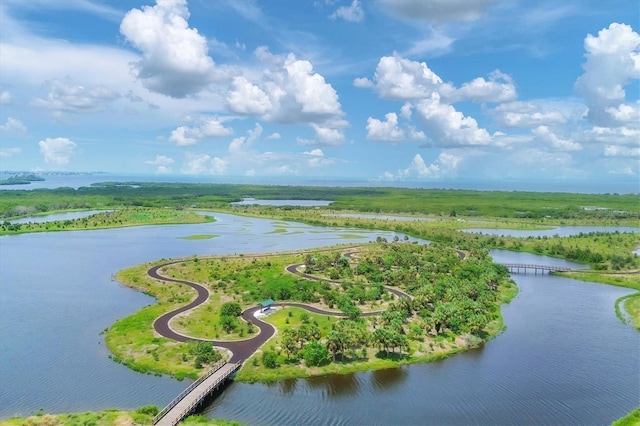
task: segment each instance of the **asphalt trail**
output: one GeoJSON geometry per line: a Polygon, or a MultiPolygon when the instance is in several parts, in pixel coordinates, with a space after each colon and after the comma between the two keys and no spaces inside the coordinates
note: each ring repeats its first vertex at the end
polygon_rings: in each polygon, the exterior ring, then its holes
{"type": "MultiPolygon", "coordinates": [[[[180,260],[157,265],[149,269],[146,273],[152,278],[162,281],[187,285],[197,292],[196,298],[188,304],[166,313],[156,319],[153,324],[154,330],[162,336],[180,342],[192,342],[203,341],[210,342],[215,346],[224,348],[233,353],[229,361],[233,363],[242,362],[247,359],[275,334],[275,327],[257,318],[254,314],[262,307],[258,306],[246,309],[241,315],[244,320],[256,326],[260,331],[254,336],[245,340],[231,341],[200,339],[178,333],[170,327],[170,323],[173,318],[200,305],[208,300],[210,294],[208,289],[202,285],[194,282],[172,278],[161,274],[160,270],[164,267],[184,261],[180,260]]],[[[287,307],[298,307],[313,313],[338,317],[345,317],[341,312],[329,311],[301,303],[277,303],[273,306],[287,307]]],[[[288,265],[286,271],[306,279],[326,282],[339,286],[339,281],[318,277],[297,270],[305,264],[288,265]]],[[[412,298],[407,294],[392,287],[384,286],[388,291],[400,298],[412,298]]],[[[373,311],[361,314],[365,316],[374,316],[380,314],[384,311],[373,311]]],[[[354,253],[349,253],[345,256],[350,256],[354,253]]]]}

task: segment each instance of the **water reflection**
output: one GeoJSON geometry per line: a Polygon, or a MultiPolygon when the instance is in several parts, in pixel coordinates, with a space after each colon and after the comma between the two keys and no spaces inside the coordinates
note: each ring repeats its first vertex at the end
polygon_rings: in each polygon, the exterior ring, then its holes
{"type": "Polygon", "coordinates": [[[287,394],[291,394],[295,391],[297,387],[298,379],[287,379],[280,382],[279,381],[280,386],[280,390],[282,394],[287,395],[287,394]]]}
{"type": "Polygon", "coordinates": [[[390,369],[378,370],[371,372],[371,386],[378,392],[390,391],[404,383],[408,377],[409,373],[406,368],[394,368],[390,369]]]}
{"type": "Polygon", "coordinates": [[[358,377],[356,374],[346,374],[344,375],[332,375],[313,377],[305,379],[307,386],[312,389],[321,389],[324,396],[333,399],[340,399],[349,396],[359,395],[361,384],[358,377]]]}

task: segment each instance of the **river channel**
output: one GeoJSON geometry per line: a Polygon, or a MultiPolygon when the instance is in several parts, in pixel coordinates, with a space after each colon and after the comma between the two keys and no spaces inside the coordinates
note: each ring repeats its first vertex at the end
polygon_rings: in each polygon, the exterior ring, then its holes
{"type": "MultiPolygon", "coordinates": [[[[248,424],[606,424],[630,411],[640,401],[640,376],[639,333],[615,318],[614,301],[631,290],[544,275],[513,275],[521,291],[518,297],[503,309],[508,330],[479,349],[438,362],[367,373],[285,381],[269,385],[233,383],[204,410],[208,416],[233,419],[248,424]]],[[[194,255],[268,252],[374,240],[378,236],[393,238],[394,233],[317,227],[294,223],[216,214],[216,222],[196,225],[154,226],[107,230],[30,234],[0,237],[0,343],[0,418],[29,414],[35,411],[60,412],[136,407],[147,404],[164,405],[188,385],[172,379],[139,374],[109,360],[101,330],[154,300],[120,285],[111,276],[121,268],[152,260],[194,255]],[[216,237],[201,241],[180,238],[196,234],[210,234],[216,237]]],[[[567,261],[496,250],[492,254],[497,261],[578,266],[567,261]]]]}

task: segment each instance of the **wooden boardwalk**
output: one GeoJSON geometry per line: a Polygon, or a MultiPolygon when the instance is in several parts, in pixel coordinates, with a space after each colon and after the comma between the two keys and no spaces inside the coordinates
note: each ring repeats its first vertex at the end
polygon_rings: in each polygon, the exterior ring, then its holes
{"type": "Polygon", "coordinates": [[[540,270],[540,273],[561,272],[567,272],[571,271],[571,268],[545,265],[528,264],[506,263],[502,263],[502,265],[508,268],[510,273],[522,273],[526,274],[528,270],[533,270],[536,275],[540,270]]]}
{"type": "Polygon", "coordinates": [[[174,426],[190,414],[209,394],[217,389],[241,367],[241,363],[228,363],[220,361],[206,374],[193,383],[164,408],[154,419],[154,425],[167,426],[174,426]]]}

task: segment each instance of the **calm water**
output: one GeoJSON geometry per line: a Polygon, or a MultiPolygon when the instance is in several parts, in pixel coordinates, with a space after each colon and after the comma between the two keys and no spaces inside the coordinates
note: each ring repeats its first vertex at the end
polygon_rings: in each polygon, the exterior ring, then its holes
{"type": "MultiPolygon", "coordinates": [[[[637,331],[616,319],[612,303],[630,290],[549,276],[514,276],[522,292],[503,312],[509,330],[479,349],[436,363],[415,365],[393,370],[283,382],[270,385],[233,383],[207,409],[207,414],[254,424],[607,424],[631,410],[640,400],[640,344],[637,331]]],[[[0,237],[0,342],[0,419],[41,409],[53,412],[76,411],[114,407],[131,408],[146,404],[164,405],[187,385],[173,380],[138,374],[110,361],[100,331],[153,300],[146,296],[123,287],[112,280],[111,274],[124,267],[155,259],[203,254],[218,254],[281,250],[312,247],[351,241],[368,241],[380,236],[393,239],[393,233],[314,227],[305,225],[216,214],[217,222],[198,225],[162,226],[93,231],[35,234],[0,237]],[[206,233],[220,235],[210,240],[183,240],[178,237],[206,233]]],[[[492,255],[500,262],[542,263],[572,266],[570,262],[496,250],[492,255]]]]}
{"type": "Polygon", "coordinates": [[[183,382],[138,374],[109,360],[101,332],[117,319],[131,314],[143,306],[153,303],[152,298],[124,287],[113,280],[112,275],[122,268],[157,259],[205,254],[222,254],[285,250],[373,240],[378,236],[393,238],[394,233],[322,228],[287,222],[251,219],[216,213],[216,222],[196,225],[154,226],[106,230],[27,234],[0,237],[0,363],[0,418],[21,414],[28,414],[41,408],[50,412],[76,411],[117,407],[132,408],[147,404],[165,405],[187,385],[183,382]],[[186,240],[178,237],[207,233],[219,236],[206,240],[186,240]]]}

